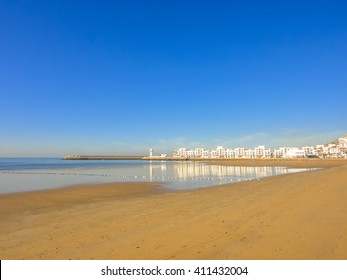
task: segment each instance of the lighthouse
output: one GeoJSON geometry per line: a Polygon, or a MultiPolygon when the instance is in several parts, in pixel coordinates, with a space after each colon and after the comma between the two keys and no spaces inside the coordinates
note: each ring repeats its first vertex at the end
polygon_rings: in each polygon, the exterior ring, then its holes
{"type": "Polygon", "coordinates": [[[153,157],[153,149],[151,147],[149,150],[149,157],[153,157]]]}

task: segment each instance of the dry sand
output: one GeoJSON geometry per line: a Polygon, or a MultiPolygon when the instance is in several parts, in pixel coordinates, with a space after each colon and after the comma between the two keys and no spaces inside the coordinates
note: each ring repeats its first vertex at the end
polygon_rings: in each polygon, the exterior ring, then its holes
{"type": "MultiPolygon", "coordinates": [[[[297,167],[328,167],[323,169],[221,186],[189,191],[169,192],[154,184],[132,183],[83,186],[0,196],[0,259],[300,259],[347,259],[347,160],[308,160],[306,161],[287,161],[282,165],[297,167]]],[[[271,166],[271,161],[250,161],[223,161],[218,164],[258,166],[262,165],[271,166]]],[[[283,164],[277,162],[273,164],[278,166],[283,164]]]]}

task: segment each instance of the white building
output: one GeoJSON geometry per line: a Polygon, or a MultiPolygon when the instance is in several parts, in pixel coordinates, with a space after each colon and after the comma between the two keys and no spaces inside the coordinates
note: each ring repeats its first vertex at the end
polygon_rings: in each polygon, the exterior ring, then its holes
{"type": "Polygon", "coordinates": [[[210,155],[211,158],[218,158],[218,151],[216,150],[211,150],[210,155]]]}
{"type": "Polygon", "coordinates": [[[271,149],[266,149],[265,146],[259,146],[254,149],[255,157],[258,158],[267,158],[271,157],[272,153],[271,154],[271,149]]]}
{"type": "Polygon", "coordinates": [[[279,149],[275,149],[273,153],[273,157],[275,158],[279,158],[283,157],[283,154],[281,150],[279,149]]]}
{"type": "Polygon", "coordinates": [[[217,146],[216,153],[217,153],[217,157],[220,158],[225,158],[226,150],[224,147],[225,146],[217,146]]]}
{"type": "Polygon", "coordinates": [[[245,148],[235,148],[235,158],[243,158],[245,155],[245,148]]]}
{"type": "Polygon", "coordinates": [[[247,158],[255,158],[255,150],[253,149],[244,149],[244,156],[242,157],[247,158]]]}
{"type": "Polygon", "coordinates": [[[325,145],[316,145],[316,152],[318,155],[322,155],[326,153],[326,150],[325,145]]]}
{"type": "MultiPolygon", "coordinates": [[[[317,145],[316,147],[310,146],[305,146],[301,148],[293,147],[282,147],[271,151],[271,149],[266,149],[265,146],[258,146],[253,149],[241,147],[233,149],[222,146],[217,146],[216,149],[208,150],[201,148],[188,149],[186,148],[180,148],[172,153],[174,157],[187,158],[273,158],[285,158],[310,157],[342,157],[347,158],[347,135],[332,143],[321,145],[317,145]]],[[[153,156],[153,149],[150,149],[150,156],[153,156]]]]}
{"type": "Polygon", "coordinates": [[[195,156],[194,150],[190,149],[191,150],[186,150],[186,157],[190,158],[194,158],[195,156]]]}
{"type": "Polygon", "coordinates": [[[235,158],[235,151],[232,149],[229,148],[225,150],[225,157],[228,158],[235,158]]]}
{"type": "Polygon", "coordinates": [[[284,156],[286,158],[301,158],[305,157],[305,151],[301,149],[294,147],[288,149],[287,150],[284,156]]]}
{"type": "Polygon", "coordinates": [[[194,151],[194,156],[197,157],[202,157],[203,155],[203,149],[201,148],[195,148],[194,151]]]}
{"type": "Polygon", "coordinates": [[[317,153],[316,149],[312,146],[303,146],[305,147],[301,147],[303,148],[301,149],[305,151],[305,155],[306,157],[309,156],[316,156],[317,154],[317,153]]]}
{"type": "Polygon", "coordinates": [[[210,156],[210,151],[208,150],[203,149],[202,153],[202,157],[205,158],[209,158],[210,156]]]}
{"type": "Polygon", "coordinates": [[[265,149],[264,152],[264,157],[267,158],[271,158],[272,157],[272,153],[271,149],[265,149]]]}
{"type": "Polygon", "coordinates": [[[340,157],[347,158],[347,136],[343,137],[338,139],[338,145],[340,152],[340,157]]]}
{"type": "Polygon", "coordinates": [[[174,151],[174,155],[172,156],[177,157],[182,157],[186,158],[187,156],[187,149],[185,148],[179,148],[178,150],[174,151]]]}
{"type": "Polygon", "coordinates": [[[274,150],[274,157],[279,158],[281,158],[286,157],[287,151],[293,148],[290,147],[282,147],[277,150],[274,150]]]}

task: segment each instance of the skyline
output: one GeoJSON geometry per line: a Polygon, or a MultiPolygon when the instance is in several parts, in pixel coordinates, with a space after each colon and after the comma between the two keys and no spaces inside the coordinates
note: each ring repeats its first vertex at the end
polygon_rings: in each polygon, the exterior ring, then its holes
{"type": "Polygon", "coordinates": [[[125,1],[48,1],[1,1],[0,6],[0,60],[0,95],[1,99],[0,122],[0,156],[61,156],[69,154],[109,154],[146,155],[151,147],[159,153],[167,153],[180,146],[205,148],[218,145],[250,147],[260,145],[270,147],[315,145],[329,142],[347,134],[347,54],[347,20],[345,16],[347,5],[344,1],[273,1],[169,1],[125,1]]]}

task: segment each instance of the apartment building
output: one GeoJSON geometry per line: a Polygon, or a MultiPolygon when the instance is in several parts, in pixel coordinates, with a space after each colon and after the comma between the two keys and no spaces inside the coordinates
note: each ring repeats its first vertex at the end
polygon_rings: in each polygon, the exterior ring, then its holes
{"type": "Polygon", "coordinates": [[[267,148],[263,145],[255,147],[254,149],[250,148],[239,147],[234,149],[221,146],[217,146],[216,149],[208,150],[201,148],[188,149],[186,148],[180,148],[173,152],[173,157],[186,158],[290,158],[313,157],[324,157],[347,158],[347,135],[338,139],[336,142],[322,145],[310,146],[305,146],[300,148],[296,147],[282,147],[272,150],[267,148]]]}

